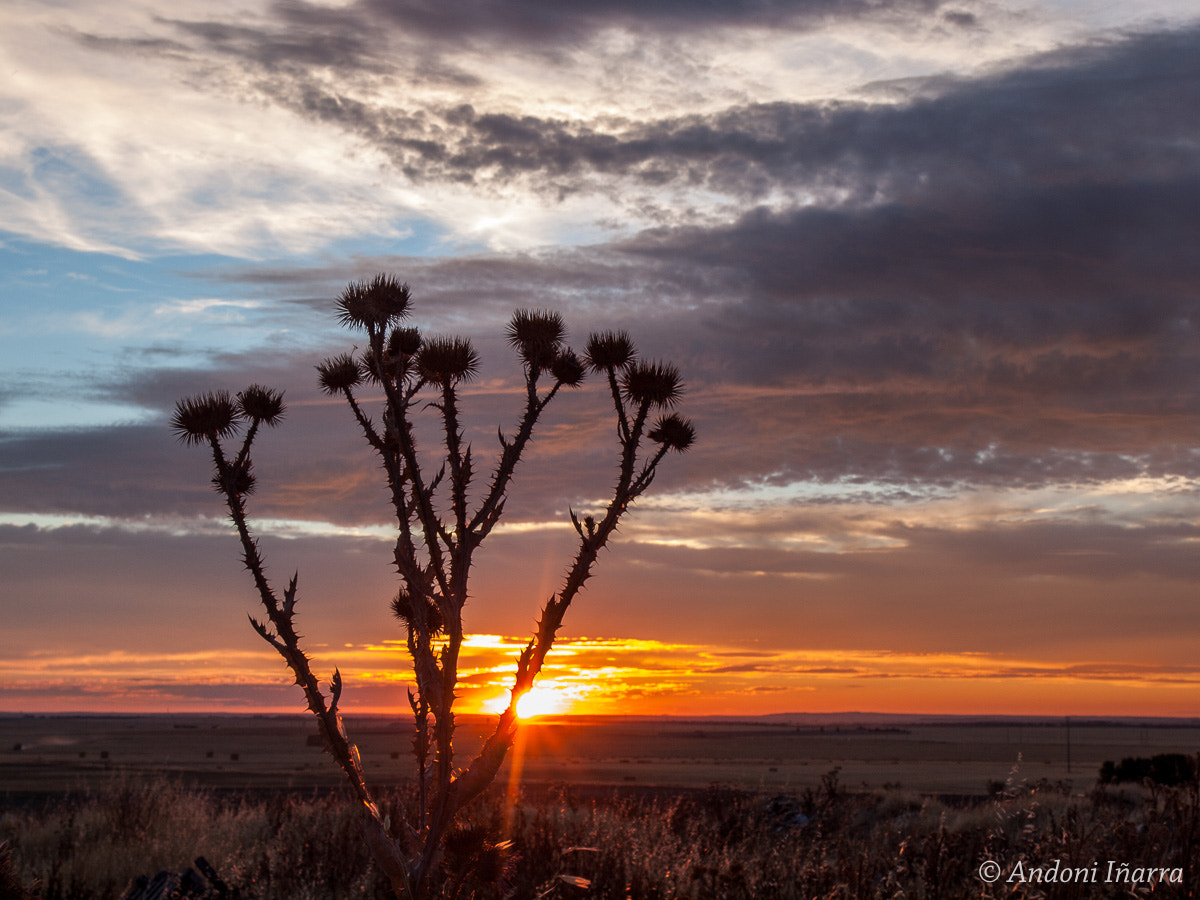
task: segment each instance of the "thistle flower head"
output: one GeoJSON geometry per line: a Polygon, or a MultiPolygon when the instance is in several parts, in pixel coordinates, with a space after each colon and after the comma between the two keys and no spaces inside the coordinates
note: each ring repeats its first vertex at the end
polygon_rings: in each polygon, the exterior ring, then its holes
{"type": "Polygon", "coordinates": [[[414,327],[395,328],[389,336],[388,347],[388,352],[395,356],[414,356],[421,348],[421,335],[419,329],[414,327]]]}
{"type": "Polygon", "coordinates": [[[254,384],[237,394],[238,407],[242,415],[254,422],[274,427],[284,418],[285,406],[283,402],[283,393],[257,384],[254,384]]]}
{"type": "Polygon", "coordinates": [[[585,375],[585,369],[583,364],[572,350],[568,348],[559,353],[552,362],[550,368],[552,373],[557,381],[569,387],[576,387],[583,382],[585,375]]]}
{"type": "Polygon", "coordinates": [[[398,373],[397,367],[390,365],[387,359],[381,360],[375,353],[373,349],[369,348],[362,353],[359,365],[360,377],[373,384],[379,384],[386,380],[393,379],[398,373]]]}
{"type": "Polygon", "coordinates": [[[558,354],[566,333],[564,321],[558,312],[543,310],[517,310],[512,317],[506,331],[509,344],[518,351],[525,362],[542,369],[549,368],[558,354]]]}
{"type": "Polygon", "coordinates": [[[586,347],[584,361],[587,366],[596,372],[622,368],[634,360],[636,356],[636,349],[630,336],[624,331],[607,331],[602,333],[594,333],[589,336],[586,347]]]}
{"type": "Polygon", "coordinates": [[[323,391],[331,396],[358,385],[361,381],[361,374],[359,366],[351,354],[345,353],[338,356],[325,359],[317,367],[319,382],[323,391]]]}
{"type": "Polygon", "coordinates": [[[227,391],[216,391],[185,398],[177,402],[170,425],[180,440],[187,444],[199,444],[211,440],[220,440],[236,432],[242,412],[227,391]]]}
{"type": "Polygon", "coordinates": [[[438,337],[424,341],[417,358],[418,367],[421,375],[427,380],[445,387],[474,377],[478,370],[479,357],[468,339],[457,337],[438,337]]]}
{"type": "Polygon", "coordinates": [[[681,417],[676,414],[672,414],[659,418],[653,429],[647,434],[649,438],[671,450],[682,453],[687,451],[695,439],[695,429],[690,420],[681,417]]]}
{"type": "Polygon", "coordinates": [[[423,598],[415,597],[402,587],[391,602],[391,608],[394,616],[407,627],[412,628],[417,625],[417,612],[423,612],[423,625],[432,636],[440,633],[442,629],[442,617],[436,605],[423,598]]]}
{"type": "Polygon", "coordinates": [[[408,285],[400,282],[393,276],[380,274],[370,281],[351,282],[337,299],[338,321],[349,327],[360,327],[370,332],[384,328],[395,321],[408,316],[411,297],[408,285]]]}
{"type": "Polygon", "coordinates": [[[212,483],[217,492],[229,495],[242,496],[252,494],[255,488],[256,480],[249,459],[237,464],[231,464],[222,472],[213,476],[212,483]]]}
{"type": "Polygon", "coordinates": [[[626,399],[634,404],[665,408],[673,407],[683,394],[683,386],[678,370],[674,365],[658,362],[636,362],[627,368],[621,382],[622,392],[626,399]]]}

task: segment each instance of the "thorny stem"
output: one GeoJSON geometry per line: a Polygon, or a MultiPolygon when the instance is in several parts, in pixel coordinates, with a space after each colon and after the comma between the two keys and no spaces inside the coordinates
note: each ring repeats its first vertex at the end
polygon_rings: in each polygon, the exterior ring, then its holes
{"type": "Polygon", "coordinates": [[[399,827],[402,845],[389,832],[367,786],[356,746],[349,742],[338,711],[342,682],[335,670],[328,698],[322,691],[293,627],[297,580],[292,578],[281,603],[267,578],[263,561],[247,522],[244,493],[258,420],[252,420],[234,462],[227,461],[217,432],[206,435],[212,448],[217,487],[224,496],[242,546],[243,557],[274,631],[251,617],[255,630],[281,654],[301,687],[327,746],[366,812],[365,835],[373,855],[388,876],[398,897],[425,898],[440,861],[444,838],[459,811],[492,783],[517,734],[516,704],[539,676],[569,607],[590,578],[596,560],[633,502],[649,487],[669,445],[665,440],[637,466],[652,400],[624,401],[615,365],[604,368],[616,418],[620,462],[617,480],[599,522],[587,516],[586,527],[571,515],[580,542],[560,590],[545,602],[533,636],[520,654],[507,706],[477,757],[457,775],[454,768],[454,708],[460,652],[464,639],[462,615],[473,554],[500,519],[510,483],[543,411],[565,383],[578,383],[569,373],[539,396],[537,381],[544,368],[527,357],[524,409],[511,440],[500,434],[500,451],[487,491],[472,514],[468,507],[468,490],[472,477],[471,447],[463,448],[456,390],[449,379],[441,383],[440,401],[428,404],[441,413],[445,444],[443,467],[431,481],[424,480],[409,412],[419,391],[431,385],[403,360],[390,372],[385,354],[386,328],[371,322],[366,328],[385,404],[380,428],[366,416],[348,384],[340,389],[367,441],[383,462],[398,527],[393,560],[404,586],[396,604],[405,621],[417,688],[407,695],[414,718],[413,751],[418,775],[416,816],[399,827]],[[451,526],[438,513],[434,497],[448,473],[451,526]]]}
{"type": "Polygon", "coordinates": [[[580,544],[562,589],[546,602],[534,636],[520,655],[509,702],[492,734],[477,757],[453,785],[459,807],[469,802],[491,784],[515,739],[517,726],[516,704],[532,687],[553,644],[566,612],[575,597],[591,576],[593,565],[630,505],[650,484],[656,466],[666,452],[666,446],[660,447],[635,481],[634,472],[642,432],[649,408],[649,403],[641,402],[631,430],[618,392],[614,394],[622,430],[620,474],[610,502],[600,523],[586,531],[579,527],[580,544]]]}
{"type": "Polygon", "coordinates": [[[256,632],[279,652],[294,675],[295,683],[302,688],[309,708],[315,717],[326,748],[343,771],[354,795],[362,805],[367,818],[365,825],[374,854],[381,866],[390,875],[399,897],[404,876],[397,847],[389,841],[391,852],[385,853],[386,846],[377,837],[384,832],[381,814],[366,785],[357,747],[349,741],[337,709],[341,688],[341,676],[336,670],[331,685],[331,696],[327,701],[302,649],[293,622],[297,580],[292,578],[281,605],[266,576],[264,562],[248,526],[243,495],[237,491],[233,481],[237,464],[246,464],[253,434],[249,434],[233,467],[227,462],[216,435],[210,437],[219,488],[224,497],[242,546],[244,564],[251,573],[262,603],[276,634],[251,617],[251,622],[256,632]]]}

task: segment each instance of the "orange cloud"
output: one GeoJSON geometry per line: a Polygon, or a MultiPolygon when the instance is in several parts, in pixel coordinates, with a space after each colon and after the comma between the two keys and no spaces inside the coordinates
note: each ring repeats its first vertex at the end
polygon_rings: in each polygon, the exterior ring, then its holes
{"type": "MultiPolygon", "coordinates": [[[[1200,666],[1046,661],[983,653],[912,653],[848,650],[794,651],[661,642],[651,640],[585,637],[561,640],[548,659],[540,681],[539,702],[544,711],[580,714],[752,715],[785,711],[808,712],[860,711],[949,714],[1195,715],[1200,666]]],[[[112,652],[87,656],[36,656],[0,660],[8,711],[101,708],[134,711],[239,708],[298,712],[299,702],[280,663],[268,654],[239,651],[209,651],[185,653],[112,652]]],[[[391,641],[326,649],[313,655],[317,671],[328,676],[336,665],[347,685],[342,705],[349,711],[389,713],[406,711],[411,672],[403,643],[391,641]]],[[[510,680],[523,638],[477,634],[466,641],[461,657],[461,711],[495,713],[507,703],[510,680]]]]}

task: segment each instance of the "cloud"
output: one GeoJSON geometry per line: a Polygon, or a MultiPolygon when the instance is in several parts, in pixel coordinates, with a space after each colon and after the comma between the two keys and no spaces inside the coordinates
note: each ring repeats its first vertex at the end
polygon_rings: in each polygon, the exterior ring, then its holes
{"type": "Polygon", "coordinates": [[[934,0],[894,0],[884,3],[853,2],[842,3],[831,0],[769,0],[762,2],[735,0],[698,4],[675,0],[649,5],[632,0],[606,0],[588,5],[581,15],[565,14],[561,6],[549,0],[504,0],[483,10],[464,2],[439,3],[425,2],[399,5],[372,0],[364,5],[399,23],[403,27],[446,39],[458,39],[465,34],[490,34],[499,38],[539,43],[556,38],[568,38],[598,27],[639,27],[683,31],[734,25],[760,27],[797,26],[820,23],[835,17],[851,19],[913,12],[928,13],[942,5],[934,0]]]}
{"type": "MultiPolygon", "coordinates": [[[[1002,655],[1017,647],[1080,663],[1054,680],[1108,676],[1080,648],[1129,656],[1128,640],[1166,648],[1168,669],[1190,652],[1180,635],[1194,634],[1195,479],[1200,476],[1199,179],[1195,164],[1200,78],[1197,26],[1113,29],[1089,15],[1070,33],[1043,12],[993,4],[665,3],[602,2],[568,15],[549,1],[493,4],[253,4],[235,19],[197,3],[164,14],[16,7],[0,151],[7,229],[45,241],[125,256],[119,278],[90,267],[27,262],[91,278],[14,276],[5,286],[30,297],[18,324],[23,362],[0,390],[4,415],[37,422],[0,438],[1,564],[19,598],[9,641],[35,640],[48,614],[124,647],[217,629],[216,644],[254,643],[239,616],[253,605],[223,527],[204,452],[174,443],[165,421],[180,396],[260,382],[287,390],[288,421],[260,439],[254,507],[281,578],[299,561],[311,631],[361,643],[363,623],[387,629],[388,552],[371,530],[390,519],[379,471],[342,407],[315,390],[313,364],[356,340],[333,332],[329,301],[349,280],[392,270],[413,285],[425,334],[468,333],[486,361],[462,419],[481,471],[520,411],[519,374],[500,332],[516,307],[562,311],[578,348],[589,331],[629,327],[647,358],[676,361],[689,387],[681,410],[697,422],[696,447],[667,463],[569,622],[579,633],[679,638],[694,654],[718,627],[732,642],[759,639],[766,621],[783,643],[920,653],[946,649],[1002,655]],[[183,260],[184,273],[133,261],[173,248],[227,253],[183,260]],[[33,337],[76,368],[47,369],[33,337]],[[103,404],[107,428],[73,411],[103,404]],[[142,274],[171,282],[125,292],[142,274]]],[[[565,512],[598,502],[613,479],[613,434],[602,384],[557,400],[515,483],[506,531],[493,534],[480,570],[476,623],[503,635],[557,583],[572,545],[565,512]]],[[[724,677],[787,671],[801,691],[824,679],[903,681],[914,671],[852,657],[778,660],[723,655],[724,677]]],[[[625,697],[699,692],[679,653],[639,661],[659,681],[621,681],[625,697]]],[[[979,681],[1039,680],[1048,662],[985,665],[979,681]]],[[[728,682],[719,691],[769,693],[770,683],[728,682]]],[[[959,659],[924,670],[952,680],[959,659]]]]}
{"type": "MultiPolygon", "coordinates": [[[[1031,56],[1028,48],[1054,46],[1031,20],[1020,25],[1024,57],[995,36],[979,45],[963,8],[918,0],[894,3],[655,4],[651,9],[613,1],[567,15],[545,3],[512,2],[483,12],[471,4],[276,4],[246,12],[235,24],[198,8],[170,18],[64,22],[29,17],[39,46],[82,52],[79,71],[99,70],[112,80],[103,115],[25,93],[13,160],[49,153],[53,166],[16,161],[27,220],[21,227],[80,245],[102,231],[95,190],[124,200],[128,253],[145,252],[153,219],[153,241],[255,256],[279,248],[305,252],[332,234],[351,235],[355,218],[379,233],[403,234],[396,218],[428,217],[460,237],[509,247],[575,232],[585,240],[655,224],[726,222],[752,201],[777,209],[972,192],[984,185],[1136,173],[1159,180],[1189,168],[1190,117],[1172,114],[1196,99],[1195,30],[1097,37],[1031,56]],[[857,58],[875,74],[946,47],[946,75],[828,83],[820,74],[840,60],[857,58]],[[862,39],[868,23],[899,43],[892,55],[862,39]],[[819,32],[828,47],[809,64],[804,39],[819,32]],[[167,110],[176,127],[167,132],[138,110],[167,110]],[[111,67],[114,58],[149,77],[134,85],[111,67]],[[982,75],[979,65],[1003,45],[1001,71],[982,75]],[[56,202],[62,221],[35,223],[30,216],[56,202]],[[797,99],[809,78],[827,90],[797,99]],[[1130,127],[1105,128],[1116,117],[1130,127]],[[393,174],[379,178],[384,159],[393,174]]],[[[53,74],[44,90],[66,91],[78,74],[53,74]]]]}
{"type": "MultiPolygon", "coordinates": [[[[806,696],[805,706],[866,689],[875,697],[908,692],[909,696],[948,693],[965,683],[1001,682],[1009,692],[1053,694],[1091,684],[1092,690],[1150,697],[1158,709],[1179,689],[1194,688],[1200,676],[1197,666],[1164,664],[1065,663],[999,654],[905,654],[843,649],[828,651],[768,651],[770,661],[714,666],[707,659],[743,655],[720,645],[584,639],[562,641],[549,656],[540,689],[552,693],[567,713],[703,713],[703,703],[743,702],[757,695],[806,696]]],[[[176,709],[297,708],[298,692],[273,668],[268,654],[230,650],[205,653],[113,653],[85,658],[42,655],[0,663],[13,701],[54,705],[55,709],[156,709],[166,702],[176,709]],[[236,659],[243,674],[231,679],[223,670],[236,659]]],[[[395,712],[407,678],[408,665],[390,644],[346,646],[315,659],[318,670],[337,663],[347,686],[342,699],[345,710],[395,712]]],[[[464,712],[496,711],[507,699],[514,655],[524,643],[521,638],[494,636],[487,646],[474,642],[464,647],[462,690],[464,712]]],[[[904,711],[922,711],[922,704],[911,699],[904,711]]],[[[762,657],[752,650],[744,656],[762,657]]]]}
{"type": "MultiPolygon", "coordinates": [[[[773,202],[731,220],[642,231],[636,238],[550,255],[412,262],[411,269],[436,305],[496,313],[527,298],[617,321],[616,309],[638,315],[654,337],[671,335],[669,350],[703,391],[721,380],[721,394],[697,399],[701,433],[716,436],[705,457],[735,480],[855,477],[946,484],[965,479],[1024,484],[1126,477],[1143,470],[1192,473],[1195,461],[1176,449],[1196,438],[1196,299],[1187,288],[1199,276],[1189,249],[1200,235],[1198,183],[1184,148],[1195,141],[1193,117],[1178,115],[1176,103],[1198,89],[1195,30],[1070,47],[988,77],[941,79],[934,90],[897,104],[762,104],[682,117],[605,123],[459,109],[445,111],[437,142],[415,152],[413,177],[436,180],[562,178],[578,189],[636,182],[657,166],[688,189],[722,192],[740,204],[771,194],[773,202]],[[578,299],[592,285],[609,309],[578,299]],[[750,451],[732,435],[760,434],[750,451]]],[[[367,108],[352,107],[380,147],[413,123],[384,127],[367,108]]],[[[645,189],[664,187],[656,175],[645,189]]]]}
{"type": "Polygon", "coordinates": [[[1141,35],[1055,51],[1010,64],[1010,70],[984,77],[935,78],[909,84],[902,102],[762,102],[682,115],[548,116],[489,106],[487,93],[475,104],[393,106],[384,95],[360,100],[350,86],[299,75],[260,86],[272,100],[308,118],[336,126],[380,149],[413,182],[444,181],[500,189],[517,181],[561,197],[579,192],[633,195],[623,205],[625,214],[642,218],[674,188],[689,215],[703,194],[786,205],[812,202],[839,205],[950,194],[949,201],[1006,186],[1121,177],[1161,179],[1193,172],[1187,148],[1197,126],[1177,111],[1193,106],[1200,83],[1196,62],[1196,31],[1141,35]],[[1116,119],[1128,126],[1114,131],[1108,124],[1116,119]]]}

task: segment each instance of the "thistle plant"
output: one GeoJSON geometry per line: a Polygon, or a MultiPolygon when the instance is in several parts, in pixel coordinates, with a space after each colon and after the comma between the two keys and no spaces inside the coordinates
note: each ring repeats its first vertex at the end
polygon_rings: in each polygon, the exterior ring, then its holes
{"type": "Polygon", "coordinates": [[[339,710],[343,681],[338,669],[323,689],[295,631],[298,575],[279,593],[269,580],[245,507],[255,483],[251,450],[262,425],[276,427],[286,414],[281,392],[255,384],[235,396],[215,391],[179,401],[171,425],[186,444],[207,445],[213,457],[213,487],[224,497],[267,620],[250,619],[255,631],[283,657],[302,690],[326,745],[363,809],[367,844],[399,898],[430,896],[456,816],[492,783],[514,741],[518,726],[516,704],[533,686],[572,602],[591,576],[598,557],[634,501],[649,488],[667,452],[685,452],[694,440],[693,424],[673,411],[684,390],[675,366],[640,359],[630,336],[621,330],[590,335],[581,357],[567,346],[564,321],[556,312],[520,310],[511,317],[505,336],[523,365],[524,405],[513,432],[498,431],[499,447],[485,482],[477,488],[478,460],[465,440],[459,414],[464,387],[477,373],[480,359],[469,339],[427,335],[402,324],[412,313],[410,288],[389,275],[350,284],[336,301],[340,324],[365,335],[366,349],[330,357],[316,366],[322,391],[344,399],[368,446],[380,459],[395,516],[396,536],[392,557],[399,583],[390,605],[406,638],[415,686],[409,690],[417,802],[399,823],[384,818],[366,782],[357,749],[347,734],[339,710]],[[463,767],[454,755],[455,708],[469,576],[476,552],[501,519],[514,474],[546,407],[564,390],[580,387],[590,372],[606,382],[615,421],[616,480],[606,505],[591,515],[568,514],[579,541],[560,588],[544,603],[535,631],[517,659],[508,702],[478,754],[463,767]],[[419,453],[413,426],[421,415],[439,418],[442,444],[435,453],[419,453]],[[382,400],[382,416],[370,418],[360,397],[369,393],[382,400]]]}

